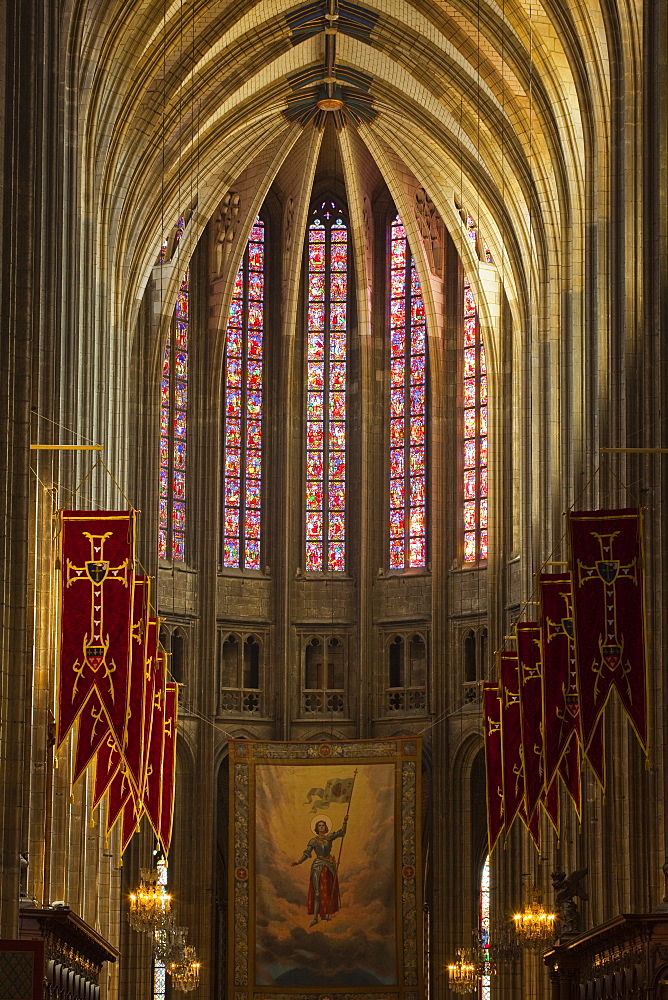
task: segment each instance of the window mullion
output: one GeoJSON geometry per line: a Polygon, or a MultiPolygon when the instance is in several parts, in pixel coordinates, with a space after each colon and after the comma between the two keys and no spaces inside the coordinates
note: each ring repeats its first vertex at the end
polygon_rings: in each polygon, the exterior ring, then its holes
{"type": "Polygon", "coordinates": [[[329,464],[330,384],[331,360],[331,331],[330,327],[331,317],[331,226],[327,226],[325,232],[325,271],[324,294],[324,375],[323,398],[323,472],[322,476],[323,490],[322,531],[322,571],[326,572],[329,567],[329,464]]]}

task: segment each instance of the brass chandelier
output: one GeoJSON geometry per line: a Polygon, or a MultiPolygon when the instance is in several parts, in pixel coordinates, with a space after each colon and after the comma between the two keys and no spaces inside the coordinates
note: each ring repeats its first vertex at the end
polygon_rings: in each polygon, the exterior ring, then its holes
{"type": "Polygon", "coordinates": [[[166,968],[171,977],[172,987],[175,991],[192,992],[199,984],[199,980],[201,964],[199,961],[194,947],[190,945],[185,945],[181,954],[178,959],[167,964],[166,968]]]}
{"type": "Polygon", "coordinates": [[[549,947],[553,941],[556,915],[545,910],[538,896],[534,894],[532,902],[526,906],[522,912],[514,914],[513,918],[518,938],[521,944],[530,950],[539,951],[549,947]]]}
{"type": "Polygon", "coordinates": [[[157,868],[149,869],[141,868],[140,873],[140,884],[136,891],[130,895],[130,908],[128,918],[131,927],[136,931],[152,934],[166,926],[170,920],[171,902],[171,897],[164,886],[159,884],[159,873],[157,868]]]}
{"type": "Polygon", "coordinates": [[[479,958],[470,949],[458,949],[458,959],[447,966],[449,983],[449,989],[458,994],[464,994],[474,992],[477,988],[478,980],[482,974],[479,958]]]}

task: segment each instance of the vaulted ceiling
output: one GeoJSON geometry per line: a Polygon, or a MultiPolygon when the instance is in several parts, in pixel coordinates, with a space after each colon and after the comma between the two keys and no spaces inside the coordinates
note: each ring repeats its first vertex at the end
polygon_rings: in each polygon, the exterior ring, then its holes
{"type": "MultiPolygon", "coordinates": [[[[610,108],[619,76],[634,72],[619,56],[637,43],[633,6],[601,0],[452,0],[365,0],[361,5],[323,0],[301,5],[288,0],[118,0],[114,3],[83,0],[71,11],[69,44],[73,168],[79,172],[82,212],[106,282],[114,289],[115,323],[131,324],[165,232],[179,214],[193,210],[179,254],[186,261],[221,199],[245,171],[256,170],[259,203],[288,156],[329,117],[341,127],[341,149],[352,179],[364,157],[371,156],[401,210],[402,172],[414,177],[429,195],[466,261],[469,250],[456,204],[463,205],[479,220],[513,309],[525,310],[531,289],[544,288],[546,308],[569,272],[577,284],[588,218],[607,194],[590,195],[608,168],[610,108]],[[329,95],[332,110],[318,110],[317,101],[329,95]],[[334,76],[330,51],[335,44],[334,76]]],[[[165,299],[173,301],[177,277],[166,286],[165,299]]]]}

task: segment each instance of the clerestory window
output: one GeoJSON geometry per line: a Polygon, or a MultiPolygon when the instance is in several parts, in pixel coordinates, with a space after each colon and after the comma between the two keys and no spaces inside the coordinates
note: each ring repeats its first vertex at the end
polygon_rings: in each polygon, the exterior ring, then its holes
{"type": "Polygon", "coordinates": [[[312,213],[307,235],[308,289],[306,328],[306,428],[305,565],[308,572],[344,573],[346,569],[347,366],[348,360],[348,270],[349,244],[348,227],[340,208],[333,201],[323,201],[312,213]]]}
{"type": "Polygon", "coordinates": [[[389,521],[389,566],[393,571],[426,566],[426,535],[427,505],[426,478],[427,458],[426,410],[427,354],[425,309],[419,280],[404,225],[397,215],[390,226],[390,407],[389,492],[390,498],[389,521]]]}
{"type": "MultiPolygon", "coordinates": [[[[187,434],[188,382],[189,271],[185,270],[177,297],[174,315],[165,346],[161,387],[159,509],[158,553],[160,559],[185,560],[186,510],[186,456],[187,434]]],[[[184,230],[180,226],[178,235],[184,230]]]]}
{"type": "Polygon", "coordinates": [[[245,253],[237,273],[227,326],[223,380],[224,409],[223,444],[223,492],[224,514],[222,563],[224,567],[257,570],[261,569],[263,460],[265,297],[265,224],[259,216],[255,221],[245,253]]]}

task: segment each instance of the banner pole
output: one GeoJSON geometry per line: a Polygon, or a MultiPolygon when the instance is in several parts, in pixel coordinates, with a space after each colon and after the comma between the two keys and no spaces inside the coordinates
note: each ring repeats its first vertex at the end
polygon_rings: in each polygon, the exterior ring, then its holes
{"type": "MultiPolygon", "coordinates": [[[[355,782],[358,771],[356,767],[353,777],[353,784],[351,790],[350,797],[348,801],[348,807],[343,821],[345,825],[348,819],[353,795],[355,782]]],[[[341,839],[339,854],[336,864],[337,876],[339,871],[342,852],[343,843],[345,836],[345,832],[341,839]]]]}

